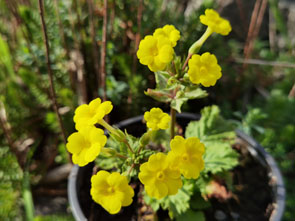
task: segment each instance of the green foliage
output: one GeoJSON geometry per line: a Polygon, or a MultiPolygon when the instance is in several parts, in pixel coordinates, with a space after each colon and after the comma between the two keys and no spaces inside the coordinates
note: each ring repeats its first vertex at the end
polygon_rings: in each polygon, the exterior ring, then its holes
{"type": "Polygon", "coordinates": [[[8,147],[1,145],[0,150],[0,181],[1,179],[0,186],[0,220],[9,221],[18,221],[22,220],[20,215],[21,213],[21,203],[19,200],[21,189],[21,181],[23,174],[19,167],[16,159],[14,155],[10,152],[8,147]]]}
{"type": "Polygon", "coordinates": [[[171,107],[181,113],[181,108],[184,103],[191,99],[198,99],[206,97],[208,95],[206,91],[203,90],[198,86],[192,84],[187,81],[182,80],[178,80],[175,76],[171,76],[168,72],[162,71],[155,72],[156,85],[156,89],[149,89],[144,93],[149,96],[150,96],[156,100],[162,102],[166,103],[171,102],[171,107]]]}
{"type": "Polygon", "coordinates": [[[187,210],[187,211],[176,218],[176,221],[184,221],[182,220],[191,221],[205,221],[206,219],[203,212],[199,211],[187,210]]]}
{"type": "Polygon", "coordinates": [[[188,181],[184,180],[184,182],[182,188],[178,190],[178,192],[176,195],[168,196],[160,200],[156,200],[156,199],[149,197],[144,191],[144,201],[153,208],[154,211],[157,211],[160,207],[161,206],[164,210],[168,209],[170,218],[181,216],[180,215],[185,213],[190,207],[190,199],[193,194],[193,189],[194,187],[192,183],[188,181]]]}
{"type": "Polygon", "coordinates": [[[210,172],[214,174],[224,171],[230,170],[238,164],[238,153],[233,150],[231,146],[235,138],[235,133],[233,130],[234,126],[233,123],[222,118],[219,108],[217,106],[205,107],[201,112],[202,116],[200,120],[196,121],[190,122],[186,129],[185,135],[188,139],[188,137],[198,137],[205,146],[205,156],[204,154],[205,168],[204,173],[210,172]]]}

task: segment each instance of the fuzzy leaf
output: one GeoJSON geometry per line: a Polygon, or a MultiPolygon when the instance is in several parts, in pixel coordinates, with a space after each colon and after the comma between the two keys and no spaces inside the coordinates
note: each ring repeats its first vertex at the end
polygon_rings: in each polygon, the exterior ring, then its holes
{"type": "Polygon", "coordinates": [[[155,73],[155,77],[157,86],[155,87],[158,89],[164,89],[167,87],[167,83],[168,79],[172,76],[168,75],[170,74],[164,71],[158,71],[156,72],[155,73]]]}
{"type": "Polygon", "coordinates": [[[232,148],[230,144],[226,143],[217,142],[215,143],[209,143],[206,147],[204,158],[205,163],[205,167],[204,172],[210,172],[214,174],[224,171],[229,170],[238,165],[238,158],[239,154],[234,150],[232,148]]]}
{"type": "Polygon", "coordinates": [[[158,101],[166,103],[170,102],[172,98],[170,96],[170,92],[166,90],[153,89],[149,89],[146,91],[144,91],[145,95],[149,96],[158,101]]]}

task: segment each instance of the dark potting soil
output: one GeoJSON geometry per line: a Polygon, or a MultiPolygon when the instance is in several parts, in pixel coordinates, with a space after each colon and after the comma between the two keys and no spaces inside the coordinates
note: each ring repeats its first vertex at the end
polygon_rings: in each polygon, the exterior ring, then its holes
{"type": "MultiPolygon", "coordinates": [[[[208,196],[211,207],[203,211],[205,213],[206,221],[220,220],[259,221],[264,221],[268,220],[273,210],[273,196],[272,189],[270,185],[270,179],[268,175],[268,169],[264,167],[261,163],[248,152],[246,144],[242,142],[239,142],[232,147],[240,153],[240,164],[230,172],[233,178],[232,189],[231,191],[220,178],[216,178],[216,183],[218,183],[221,191],[227,192],[227,196],[222,198],[222,193],[218,193],[215,195],[208,196]]],[[[144,204],[141,197],[136,197],[142,188],[136,183],[131,183],[135,190],[135,196],[132,204],[128,207],[123,207],[121,211],[115,215],[111,215],[107,212],[99,205],[92,200],[90,194],[90,179],[92,175],[93,164],[88,166],[83,172],[82,177],[77,178],[81,182],[78,188],[78,197],[79,197],[82,209],[88,220],[109,220],[131,221],[140,220],[153,220],[153,216],[154,214],[150,207],[144,204]]],[[[168,212],[161,211],[157,214],[158,220],[169,220],[168,212]]]]}

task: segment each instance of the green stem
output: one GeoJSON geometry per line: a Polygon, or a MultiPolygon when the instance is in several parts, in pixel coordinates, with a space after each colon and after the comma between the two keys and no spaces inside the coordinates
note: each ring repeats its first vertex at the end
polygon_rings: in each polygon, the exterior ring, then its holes
{"type": "Polygon", "coordinates": [[[34,207],[32,195],[30,188],[29,173],[28,171],[24,171],[24,177],[23,181],[22,196],[23,196],[25,212],[26,216],[26,220],[31,221],[35,220],[34,219],[34,207]]]}
{"type": "Polygon", "coordinates": [[[171,120],[170,135],[170,139],[171,141],[174,137],[175,135],[175,131],[176,115],[176,110],[172,108],[171,108],[170,112],[171,120]]]}
{"type": "Polygon", "coordinates": [[[115,128],[114,128],[105,121],[102,119],[98,122],[100,125],[101,125],[111,133],[120,137],[120,135],[116,130],[115,128]]]}
{"type": "Polygon", "coordinates": [[[201,47],[207,39],[213,32],[211,28],[209,27],[208,26],[205,32],[201,37],[201,38],[194,43],[190,48],[188,54],[194,54],[199,52],[197,51],[199,51],[201,47]]]}

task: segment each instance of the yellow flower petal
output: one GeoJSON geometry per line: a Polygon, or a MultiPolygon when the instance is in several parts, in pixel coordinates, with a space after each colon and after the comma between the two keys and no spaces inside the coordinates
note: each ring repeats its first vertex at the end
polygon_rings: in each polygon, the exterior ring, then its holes
{"type": "Polygon", "coordinates": [[[216,56],[207,52],[201,55],[195,54],[194,54],[191,59],[190,59],[188,64],[189,68],[188,73],[190,81],[195,84],[201,84],[206,87],[213,86],[215,85],[217,80],[222,76],[221,72],[221,68],[217,63],[217,61],[216,56]]]}
{"type": "Polygon", "coordinates": [[[229,21],[221,17],[220,16],[215,10],[211,9],[206,9],[205,11],[205,15],[201,15],[200,18],[201,23],[202,23],[212,29],[212,31],[218,33],[222,35],[228,35],[231,31],[232,29],[230,24],[229,21]]]}

